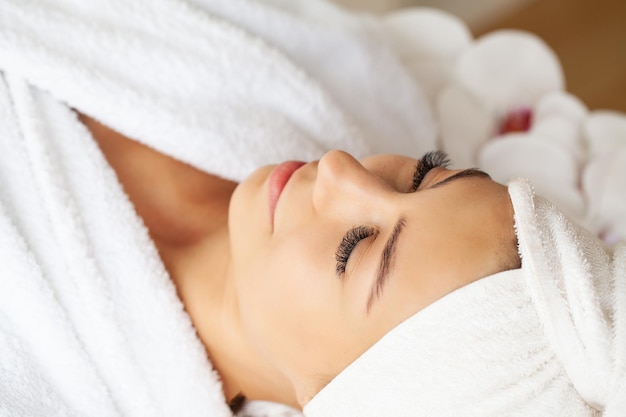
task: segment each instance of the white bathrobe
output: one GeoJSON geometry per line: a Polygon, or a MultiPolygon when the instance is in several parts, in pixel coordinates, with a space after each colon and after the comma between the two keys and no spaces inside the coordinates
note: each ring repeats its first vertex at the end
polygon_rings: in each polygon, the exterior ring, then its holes
{"type": "MultiPolygon", "coordinates": [[[[393,55],[375,19],[349,16],[326,3],[314,1],[171,0],[0,0],[0,416],[230,416],[219,381],[165,270],[148,233],[87,129],[79,122],[73,107],[122,133],[204,171],[239,181],[258,166],[290,159],[312,160],[332,148],[342,148],[360,156],[378,151],[417,155],[435,147],[435,132],[429,109],[417,85],[393,55]]],[[[264,411],[253,407],[245,414],[286,416],[286,410],[264,411]]]]}

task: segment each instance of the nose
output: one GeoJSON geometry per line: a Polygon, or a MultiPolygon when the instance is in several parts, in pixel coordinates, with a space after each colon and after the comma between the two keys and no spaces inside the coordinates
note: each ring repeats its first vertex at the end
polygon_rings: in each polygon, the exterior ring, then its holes
{"type": "Polygon", "coordinates": [[[330,151],[319,160],[317,176],[313,192],[313,205],[317,212],[325,216],[338,218],[344,221],[377,221],[379,217],[392,210],[392,203],[393,189],[380,177],[369,171],[358,161],[350,155],[342,151],[330,151]]]}

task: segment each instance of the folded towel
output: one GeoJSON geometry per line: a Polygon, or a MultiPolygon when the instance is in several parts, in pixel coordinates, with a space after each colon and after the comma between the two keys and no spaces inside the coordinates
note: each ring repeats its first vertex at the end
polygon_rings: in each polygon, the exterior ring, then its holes
{"type": "Polygon", "coordinates": [[[312,159],[335,147],[360,155],[380,151],[416,154],[434,147],[434,129],[421,91],[391,54],[372,19],[348,16],[324,3],[312,8],[312,1],[256,3],[242,0],[1,0],[0,5],[0,319],[0,415],[20,416],[83,415],[114,416],[230,416],[216,375],[144,226],[87,129],[78,120],[73,107],[126,135],[207,172],[238,180],[260,165],[290,159],[312,159]]]}
{"type": "Polygon", "coordinates": [[[576,390],[586,403],[607,417],[616,417],[626,415],[626,242],[617,243],[613,248],[608,248],[596,237],[567,219],[561,212],[545,201],[534,196],[528,189],[528,185],[523,183],[509,189],[515,208],[515,218],[525,281],[531,295],[546,337],[576,390]]]}

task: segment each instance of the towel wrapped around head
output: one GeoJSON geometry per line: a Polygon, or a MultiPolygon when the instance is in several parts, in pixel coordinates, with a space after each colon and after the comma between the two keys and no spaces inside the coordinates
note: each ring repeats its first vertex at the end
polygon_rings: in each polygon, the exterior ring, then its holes
{"type": "Polygon", "coordinates": [[[530,185],[523,180],[509,184],[509,193],[513,203],[522,267],[486,277],[451,293],[417,313],[393,329],[334,379],[307,404],[304,410],[306,417],[325,417],[353,415],[406,417],[419,415],[438,416],[626,416],[626,244],[620,244],[611,249],[606,248],[600,241],[568,220],[551,204],[535,196],[530,185]]]}

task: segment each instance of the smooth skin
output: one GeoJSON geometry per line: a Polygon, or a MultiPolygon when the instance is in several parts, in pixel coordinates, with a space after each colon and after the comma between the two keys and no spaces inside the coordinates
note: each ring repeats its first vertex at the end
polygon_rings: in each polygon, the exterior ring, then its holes
{"type": "Polygon", "coordinates": [[[80,119],[89,128],[148,229],[206,350],[222,379],[227,400],[242,392],[247,398],[278,401],[301,409],[321,388],[396,325],[452,291],[488,275],[520,266],[516,253],[512,206],[506,188],[482,175],[467,176],[439,184],[460,171],[437,168],[430,171],[416,192],[411,190],[415,159],[401,156],[377,156],[358,161],[346,153],[335,150],[295,171],[278,200],[274,220],[270,214],[268,179],[275,166],[262,167],[239,185],[200,171],[131,140],[81,114],[80,119]],[[349,257],[345,274],[337,274],[336,250],[347,230],[364,225],[377,231],[358,243],[349,257]],[[383,288],[376,291],[382,253],[402,219],[383,288]]]}

